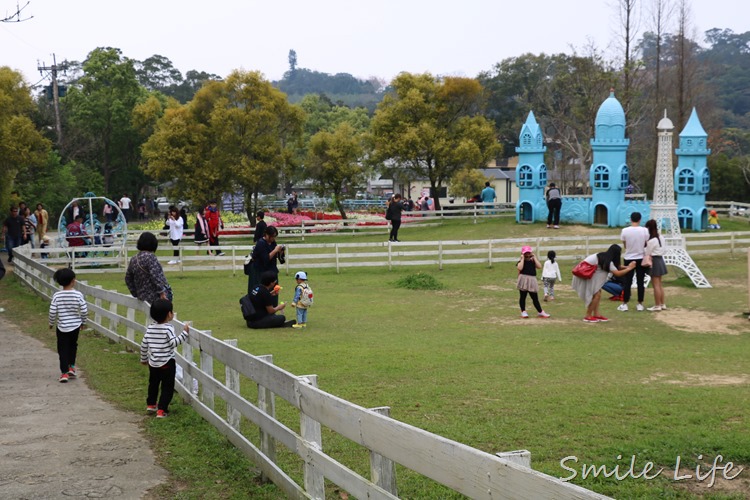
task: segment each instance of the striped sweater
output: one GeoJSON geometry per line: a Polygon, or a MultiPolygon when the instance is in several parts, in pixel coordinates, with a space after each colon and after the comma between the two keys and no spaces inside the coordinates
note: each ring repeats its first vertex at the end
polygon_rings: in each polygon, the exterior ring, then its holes
{"type": "Polygon", "coordinates": [[[182,330],[179,335],[175,335],[174,328],[171,323],[152,323],[148,327],[140,346],[140,361],[143,363],[147,361],[150,366],[156,368],[163,366],[176,355],[176,347],[187,339],[188,333],[182,330]]]}
{"type": "Polygon", "coordinates": [[[57,327],[60,332],[70,332],[80,327],[86,321],[88,312],[87,304],[83,295],[80,291],[72,289],[70,290],[62,290],[55,293],[52,298],[49,311],[49,323],[52,327],[57,321],[57,327]]]}

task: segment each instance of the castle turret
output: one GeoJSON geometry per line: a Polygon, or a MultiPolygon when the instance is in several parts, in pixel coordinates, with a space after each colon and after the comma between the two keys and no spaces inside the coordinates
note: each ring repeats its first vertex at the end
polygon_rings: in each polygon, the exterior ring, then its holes
{"type": "Polygon", "coordinates": [[[544,192],[547,182],[547,168],[544,162],[544,155],[546,148],[543,144],[543,138],[541,130],[532,112],[530,112],[521,130],[519,138],[519,146],[515,149],[519,156],[516,171],[516,183],[519,189],[519,200],[517,204],[516,222],[538,220],[546,216],[546,206],[544,196],[544,192]]]}
{"type": "Polygon", "coordinates": [[[622,106],[611,90],[610,96],[602,103],[597,113],[595,124],[595,138],[591,140],[593,159],[590,171],[590,185],[592,192],[592,201],[590,206],[589,223],[606,225],[612,227],[626,224],[630,214],[621,213],[620,207],[625,197],[625,191],[630,182],[629,171],[626,161],[626,155],[630,140],[625,137],[626,118],[622,106]]]}
{"type": "Polygon", "coordinates": [[[711,153],[707,146],[707,135],[702,126],[694,107],[690,117],[679,137],[679,148],[675,150],[678,160],[677,168],[674,173],[674,184],[677,195],[677,213],[680,226],[685,229],[702,230],[707,229],[707,213],[705,205],[706,196],[710,188],[710,175],[707,165],[707,156],[711,153]]]}

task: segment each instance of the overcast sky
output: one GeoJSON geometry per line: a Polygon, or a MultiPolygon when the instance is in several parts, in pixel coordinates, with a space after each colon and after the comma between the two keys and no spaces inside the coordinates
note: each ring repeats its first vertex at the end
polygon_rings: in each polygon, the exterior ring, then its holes
{"type": "MultiPolygon", "coordinates": [[[[506,58],[529,52],[536,54],[583,51],[590,40],[600,49],[612,51],[618,24],[613,0],[545,0],[527,1],[487,0],[381,0],[365,2],[354,0],[217,0],[210,2],[163,0],[115,2],[107,0],[31,0],[23,13],[34,18],[20,23],[0,23],[0,66],[9,66],[22,72],[30,85],[41,81],[37,63],[51,65],[53,52],[58,60],[83,60],[92,49],[102,46],[118,47],[126,57],[143,60],[156,53],[166,57],[183,73],[193,69],[225,76],[233,69],[260,70],[269,80],[279,79],[288,68],[289,49],[297,51],[298,66],[328,73],[349,73],[361,78],[375,76],[389,80],[401,71],[474,76],[506,58]]],[[[742,33],[750,30],[750,3],[746,0],[692,0],[692,23],[702,44],[704,31],[716,27],[742,33]]],[[[15,9],[16,0],[0,0],[0,18],[15,9]]],[[[646,15],[640,24],[645,28],[650,26],[646,15]]],[[[640,0],[640,5],[650,5],[653,0],[640,0]]]]}

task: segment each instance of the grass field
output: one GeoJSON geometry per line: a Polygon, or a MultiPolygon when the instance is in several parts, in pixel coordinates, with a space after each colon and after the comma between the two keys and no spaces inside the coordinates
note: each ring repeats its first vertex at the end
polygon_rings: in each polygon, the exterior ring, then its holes
{"type": "MultiPolygon", "coordinates": [[[[520,319],[515,266],[448,266],[442,271],[428,267],[381,269],[314,270],[308,274],[316,295],[306,330],[247,330],[240,315],[238,300],[246,291],[246,277],[223,272],[170,274],[178,316],[222,339],[237,338],[241,348],[256,355],[273,354],[275,364],[296,374],[318,374],[320,388],[365,407],[391,406],[391,417],[489,452],[529,449],[534,469],[562,478],[573,474],[560,463],[567,456],[566,466],[576,471],[575,483],[616,498],[745,498],[750,496],[750,470],[728,481],[742,467],[750,465],[750,420],[747,415],[750,387],[748,320],[747,260],[712,257],[694,258],[714,288],[698,290],[671,268],[665,281],[668,312],[615,312],[616,302],[603,301],[602,311],[610,323],[583,324],[584,305],[570,287],[570,264],[562,264],[564,282],[556,286],[557,301],[544,305],[552,319],[520,319]],[[397,287],[398,279],[425,272],[443,285],[441,290],[413,290],[397,287]],[[675,480],[674,465],[680,457],[678,477],[708,473],[718,455],[735,464],[733,471],[716,470],[716,483],[689,478],[675,480]],[[634,473],[624,479],[582,476],[582,464],[619,468],[622,477],[630,466],[635,455],[634,473]],[[634,478],[649,461],[663,472],[653,479],[634,478]]],[[[219,436],[205,427],[189,408],[178,403],[175,418],[166,423],[144,421],[163,462],[173,473],[173,482],[156,493],[162,498],[278,498],[275,488],[258,484],[247,462],[219,436]]],[[[88,332],[82,341],[82,360],[90,383],[107,398],[127,409],[141,411],[147,378],[133,354],[123,354],[114,345],[88,332]]],[[[542,225],[520,226],[506,219],[476,223],[451,221],[440,227],[401,229],[403,240],[472,239],[548,235],[542,225]]],[[[5,280],[0,288],[0,303],[33,332],[43,332],[46,304],[5,280]]],[[[418,477],[399,470],[399,493],[406,498],[437,498],[449,495],[418,477]]],[[[361,468],[358,450],[325,435],[324,444],[337,458],[353,460],[361,468]]],[[[126,292],[122,275],[89,275],[90,283],[126,292]]],[[[281,275],[282,300],[291,300],[293,277],[281,275]]],[[[557,234],[591,233],[592,229],[566,225],[557,234]]],[[[596,229],[618,241],[619,229],[596,229]]],[[[747,230],[746,224],[727,222],[727,230],[747,230]]],[[[645,305],[653,305],[652,290],[647,288],[645,305]]],[[[363,241],[380,241],[376,236],[363,236],[363,241]]]]}

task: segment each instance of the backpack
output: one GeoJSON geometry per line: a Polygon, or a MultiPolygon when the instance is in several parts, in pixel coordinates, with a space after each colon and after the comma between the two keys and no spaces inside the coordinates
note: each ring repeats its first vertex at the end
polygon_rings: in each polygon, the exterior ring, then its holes
{"type": "Polygon", "coordinates": [[[244,295],[239,301],[241,307],[241,311],[244,319],[247,320],[256,313],[256,311],[250,299],[249,295],[244,295]]]}
{"type": "Polygon", "coordinates": [[[314,301],[313,298],[313,292],[310,286],[306,283],[297,286],[301,289],[300,297],[298,301],[298,304],[305,308],[308,308],[312,306],[314,301]]]}

